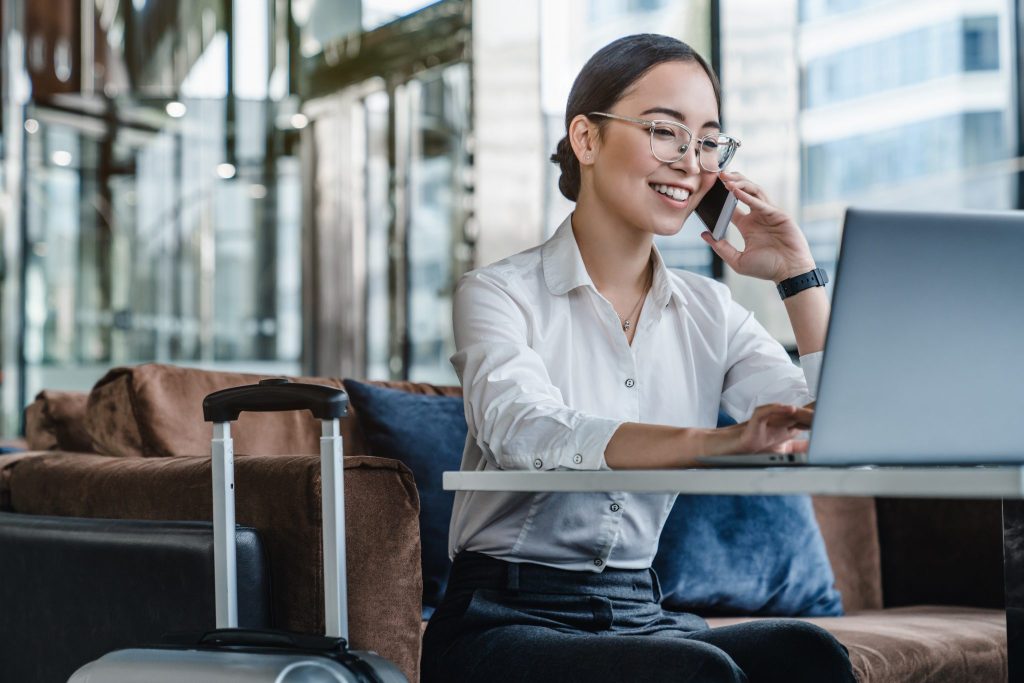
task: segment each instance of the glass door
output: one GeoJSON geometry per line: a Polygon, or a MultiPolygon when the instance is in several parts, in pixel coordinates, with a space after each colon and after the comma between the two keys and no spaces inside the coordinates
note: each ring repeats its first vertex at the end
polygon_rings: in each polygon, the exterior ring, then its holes
{"type": "Polygon", "coordinates": [[[457,279],[469,262],[469,248],[462,236],[468,212],[468,161],[466,152],[469,129],[469,70],[467,64],[457,64],[420,75],[406,85],[409,131],[406,230],[407,306],[406,377],[411,380],[443,384],[458,383],[449,359],[454,352],[452,324],[452,296],[457,279]]]}
{"type": "MultiPolygon", "coordinates": [[[[311,123],[307,136],[312,162],[308,165],[310,193],[307,211],[312,245],[305,268],[311,274],[306,297],[316,307],[308,317],[307,337],[317,340],[310,371],[319,374],[451,384],[458,380],[448,360],[454,351],[452,324],[452,295],[456,281],[472,261],[472,246],[465,233],[472,209],[470,65],[458,51],[440,58],[411,54],[403,64],[392,53],[388,70],[349,82],[344,63],[321,77],[338,79],[338,88],[303,105],[311,123]]],[[[356,64],[371,62],[357,57],[356,64]]]]}
{"type": "Polygon", "coordinates": [[[25,392],[27,401],[41,388],[87,390],[110,366],[151,361],[276,374],[297,374],[300,369],[300,203],[298,159],[280,150],[284,133],[273,128],[275,103],[264,101],[236,101],[236,144],[228,155],[224,99],[184,99],[181,117],[166,116],[163,101],[120,108],[107,120],[31,107],[26,139],[25,210],[25,392]]]}
{"type": "Polygon", "coordinates": [[[366,347],[366,376],[375,379],[405,379],[443,384],[457,381],[448,359],[455,350],[452,329],[452,295],[457,278],[467,268],[471,254],[462,233],[468,216],[469,67],[464,62],[426,71],[407,81],[367,95],[361,102],[365,130],[366,150],[363,172],[365,179],[366,279],[365,329],[366,347]]]}

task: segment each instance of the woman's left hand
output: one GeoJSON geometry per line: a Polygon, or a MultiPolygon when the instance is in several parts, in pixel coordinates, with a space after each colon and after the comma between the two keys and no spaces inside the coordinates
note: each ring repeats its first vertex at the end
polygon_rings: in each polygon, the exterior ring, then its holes
{"type": "Polygon", "coordinates": [[[806,239],[799,227],[785,212],[774,206],[760,187],[739,173],[723,172],[718,175],[725,185],[749,210],[745,212],[739,208],[733,213],[732,223],[739,229],[745,244],[744,251],[739,251],[725,239],[716,241],[707,230],[701,236],[723,260],[737,273],[778,283],[782,280],[815,269],[815,264],[806,239]]]}

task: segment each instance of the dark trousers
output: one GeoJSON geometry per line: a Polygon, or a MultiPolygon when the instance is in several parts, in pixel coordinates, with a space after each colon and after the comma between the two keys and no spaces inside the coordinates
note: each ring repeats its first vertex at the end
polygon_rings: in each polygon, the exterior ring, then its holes
{"type": "Polygon", "coordinates": [[[793,619],[769,619],[712,629],[697,615],[662,610],[660,589],[654,571],[607,569],[601,574],[554,569],[538,565],[508,563],[481,554],[465,552],[456,557],[445,596],[429,622],[423,640],[422,683],[456,683],[464,681],[620,683],[627,681],[686,683],[738,682],[761,683],[851,683],[855,681],[846,648],[824,629],[793,619]]]}

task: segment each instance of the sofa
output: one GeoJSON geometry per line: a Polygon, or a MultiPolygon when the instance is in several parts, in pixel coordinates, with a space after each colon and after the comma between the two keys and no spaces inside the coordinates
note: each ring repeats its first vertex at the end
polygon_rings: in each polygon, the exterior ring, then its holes
{"type": "MultiPolygon", "coordinates": [[[[1001,513],[998,501],[816,497],[813,502],[846,616],[808,619],[831,631],[848,648],[859,678],[864,682],[929,681],[1001,681],[1007,678],[1006,628],[1003,607],[1001,513]]],[[[218,389],[257,382],[260,376],[150,364],[111,370],[88,394],[45,390],[25,411],[28,452],[0,457],[0,511],[61,517],[149,520],[208,520],[211,516],[209,441],[212,427],[201,419],[201,398],[218,389]]],[[[411,681],[417,681],[422,622],[418,486],[409,469],[386,453],[370,453],[354,409],[342,421],[349,580],[350,638],[354,647],[373,650],[394,661],[411,681]]],[[[270,617],[272,626],[313,633],[323,629],[318,452],[319,427],[307,412],[259,415],[243,414],[235,428],[237,522],[257,531],[266,553],[271,590],[270,617]]],[[[405,382],[375,382],[414,393],[459,396],[460,388],[405,382]]],[[[41,595],[42,617],[31,625],[45,639],[49,623],[60,620],[60,605],[48,605],[41,595]]],[[[341,387],[345,382],[335,378],[296,378],[341,387]]],[[[714,627],[750,617],[709,618],[714,627]]]]}

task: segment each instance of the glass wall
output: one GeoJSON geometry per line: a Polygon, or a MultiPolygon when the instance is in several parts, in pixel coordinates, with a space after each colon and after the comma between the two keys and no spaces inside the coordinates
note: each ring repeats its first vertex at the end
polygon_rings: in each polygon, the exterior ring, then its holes
{"type": "Polygon", "coordinates": [[[155,361],[274,374],[302,371],[301,166],[298,155],[299,130],[305,126],[291,80],[288,4],[277,0],[116,1],[10,0],[4,6],[5,82],[18,84],[4,90],[3,166],[17,171],[4,177],[4,205],[3,428],[8,435],[18,429],[22,407],[42,388],[86,390],[112,366],[155,361]]]}
{"type": "Polygon", "coordinates": [[[953,113],[937,118],[916,121],[902,126],[827,141],[807,146],[804,151],[804,167],[816,172],[803,175],[803,196],[807,203],[841,200],[880,186],[890,186],[936,174],[955,172],[1008,157],[1010,151],[1005,143],[1004,114],[998,111],[953,113]]]}
{"type": "Polygon", "coordinates": [[[449,359],[455,351],[452,327],[452,297],[457,277],[462,274],[458,251],[461,240],[452,228],[464,224],[466,209],[461,188],[466,171],[465,142],[469,132],[469,64],[461,63],[420,74],[410,86],[413,100],[409,154],[409,215],[408,248],[409,354],[407,366],[409,379],[440,384],[458,383],[449,359]]]}
{"type": "MultiPolygon", "coordinates": [[[[802,0],[773,4],[770,12],[755,0],[721,0],[722,69],[726,119],[745,143],[735,166],[767,188],[769,195],[800,221],[818,264],[834,273],[846,206],[949,211],[974,208],[1008,209],[1017,207],[1017,125],[1014,10],[1007,0],[982,0],[968,4],[947,0],[802,0]],[[759,93],[770,82],[772,92],[759,93]]],[[[792,347],[794,342],[785,313],[772,287],[748,286],[727,272],[726,277],[743,303],[753,309],[776,337],[792,347]]]]}
{"type": "Polygon", "coordinates": [[[999,70],[999,49],[998,16],[984,16],[957,19],[915,28],[880,40],[856,45],[810,61],[805,68],[803,88],[805,107],[812,108],[855,99],[917,84],[966,71],[999,70]]]}
{"type": "MultiPolygon", "coordinates": [[[[307,239],[317,245],[304,264],[315,297],[305,333],[317,342],[309,360],[315,373],[362,377],[378,380],[397,379],[449,384],[458,382],[448,358],[454,353],[451,300],[457,278],[471,265],[473,253],[465,230],[472,212],[472,123],[471,70],[468,58],[470,6],[456,0],[434,3],[362,3],[363,18],[372,7],[395,13],[387,23],[365,22],[351,35],[322,42],[322,51],[304,59],[305,113],[310,118],[307,174],[307,239]]],[[[306,36],[318,30],[311,19],[300,27],[306,36]]]]}
{"type": "Polygon", "coordinates": [[[42,388],[86,389],[110,366],[151,361],[240,368],[256,372],[298,372],[300,368],[300,216],[299,163],[293,155],[275,155],[272,103],[236,101],[233,154],[227,148],[226,100],[185,100],[171,109],[182,116],[168,117],[165,102],[118,109],[118,121],[98,121],[79,114],[69,118],[43,106],[30,106],[26,140],[25,209],[25,358],[28,396],[42,388]]]}

